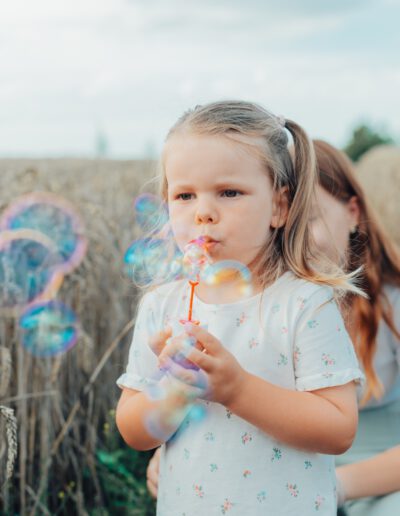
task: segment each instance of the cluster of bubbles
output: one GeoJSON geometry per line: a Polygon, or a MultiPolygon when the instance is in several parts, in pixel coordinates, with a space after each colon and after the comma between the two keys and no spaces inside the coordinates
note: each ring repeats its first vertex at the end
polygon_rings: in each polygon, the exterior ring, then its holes
{"type": "Polygon", "coordinates": [[[78,321],[72,310],[55,298],[63,282],[65,275],[71,273],[81,262],[86,252],[87,246],[83,224],[71,205],[61,197],[47,192],[34,192],[23,196],[15,200],[5,209],[0,219],[0,314],[18,316],[24,347],[35,356],[51,356],[59,354],[70,348],[76,343],[78,336],[78,321]]]}
{"type": "Polygon", "coordinates": [[[124,258],[127,273],[138,286],[147,286],[151,284],[159,284],[180,278],[182,274],[181,259],[181,254],[178,247],[174,243],[168,222],[169,218],[166,204],[158,197],[148,192],[139,196],[134,203],[135,219],[141,233],[145,235],[144,237],[134,240],[125,253],[124,258]]]}
{"type": "Polygon", "coordinates": [[[240,262],[233,260],[226,260],[213,263],[207,249],[207,242],[200,236],[187,244],[183,254],[179,249],[175,242],[169,222],[168,208],[165,202],[157,196],[149,193],[144,193],[136,198],[134,204],[135,219],[142,236],[131,243],[124,256],[127,274],[140,286],[154,285],[185,278],[192,281],[201,280],[211,286],[225,287],[234,283],[237,290],[237,299],[250,295],[251,291],[251,275],[249,270],[240,262]]]}
{"type": "MultiPolygon", "coordinates": [[[[175,242],[169,223],[168,210],[166,204],[157,196],[147,193],[138,197],[134,204],[135,218],[140,231],[146,235],[133,241],[126,252],[124,259],[128,273],[135,283],[144,286],[164,283],[180,279],[187,279],[192,288],[200,281],[206,283],[210,288],[215,287],[224,292],[224,298],[232,302],[251,295],[251,272],[241,263],[233,260],[213,261],[208,250],[207,240],[200,236],[186,245],[182,254],[175,242]]],[[[201,421],[206,415],[205,404],[185,392],[186,400],[184,408],[180,403],[168,407],[168,416],[157,410],[152,411],[145,420],[145,424],[150,434],[159,439],[165,440],[168,436],[166,432],[166,426],[179,424],[184,417],[186,423],[201,421]]],[[[190,370],[203,382],[204,374],[192,363],[187,358],[191,349],[196,343],[191,337],[183,335],[183,328],[174,333],[181,334],[183,345],[180,353],[175,358],[173,363],[190,370]]],[[[148,388],[147,393],[151,399],[173,399],[173,390],[178,387],[173,383],[163,387],[159,377],[154,379],[155,383],[148,388]]],[[[171,372],[165,367],[162,374],[171,377],[171,372]]],[[[207,385],[202,385],[202,390],[207,389],[207,385]]],[[[187,318],[182,318],[180,322],[186,322],[187,318]]]]}

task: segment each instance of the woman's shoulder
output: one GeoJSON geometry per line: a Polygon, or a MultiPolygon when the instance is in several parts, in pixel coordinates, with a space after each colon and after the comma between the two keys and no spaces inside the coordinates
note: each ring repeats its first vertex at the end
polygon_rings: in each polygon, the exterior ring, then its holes
{"type": "Polygon", "coordinates": [[[383,291],[387,298],[390,304],[394,307],[400,307],[400,286],[396,285],[393,284],[385,283],[383,287],[383,291]]]}

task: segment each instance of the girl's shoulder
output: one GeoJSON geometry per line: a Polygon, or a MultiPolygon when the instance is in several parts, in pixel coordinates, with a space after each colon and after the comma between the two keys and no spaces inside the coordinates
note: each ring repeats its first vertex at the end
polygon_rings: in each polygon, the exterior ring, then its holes
{"type": "Polygon", "coordinates": [[[311,298],[318,300],[319,299],[327,301],[334,299],[334,289],[330,286],[317,284],[308,280],[299,277],[289,271],[281,276],[273,285],[276,294],[289,299],[300,297],[305,300],[309,300],[311,298]]]}
{"type": "Polygon", "coordinates": [[[319,285],[307,280],[298,277],[291,272],[286,272],[268,289],[264,292],[265,306],[265,310],[274,312],[279,310],[280,313],[285,313],[288,320],[296,321],[300,318],[306,318],[314,313],[329,303],[335,300],[334,292],[332,287],[323,285],[319,285]]]}
{"type": "Polygon", "coordinates": [[[154,302],[158,303],[172,299],[176,299],[183,290],[188,283],[183,280],[175,280],[177,281],[170,282],[160,285],[153,287],[143,294],[141,302],[148,303],[150,304],[154,302]]]}

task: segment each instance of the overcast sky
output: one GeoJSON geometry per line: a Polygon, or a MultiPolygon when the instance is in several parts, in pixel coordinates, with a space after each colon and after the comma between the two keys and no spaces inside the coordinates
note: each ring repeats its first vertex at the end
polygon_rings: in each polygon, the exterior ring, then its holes
{"type": "Polygon", "coordinates": [[[0,156],[94,156],[97,136],[102,132],[107,140],[108,156],[118,158],[139,157],[158,153],[168,129],[185,109],[204,102],[225,98],[241,98],[259,102],[272,111],[301,123],[312,137],[325,138],[339,147],[346,143],[354,126],[365,120],[385,129],[400,141],[400,29],[400,0],[61,0],[0,0],[0,156]]]}

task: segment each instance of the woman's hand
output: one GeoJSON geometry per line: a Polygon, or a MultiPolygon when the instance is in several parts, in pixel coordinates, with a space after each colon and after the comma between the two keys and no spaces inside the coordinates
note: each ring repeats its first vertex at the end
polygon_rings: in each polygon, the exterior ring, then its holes
{"type": "Polygon", "coordinates": [[[169,344],[165,346],[159,356],[160,365],[167,368],[172,375],[183,382],[200,390],[199,396],[225,405],[229,404],[240,390],[246,373],[232,354],[224,348],[222,344],[212,335],[203,328],[190,323],[185,323],[185,329],[187,336],[195,338],[196,346],[188,344],[188,339],[183,337],[173,338],[169,344]],[[178,358],[178,362],[183,357],[194,364],[200,370],[188,369],[180,366],[174,359],[178,358]]]}
{"type": "Polygon", "coordinates": [[[364,460],[340,466],[336,468],[336,476],[342,487],[342,497],[344,501],[349,500],[372,496],[382,496],[396,491],[400,491],[400,446],[396,446],[376,455],[364,460]]]}
{"type": "Polygon", "coordinates": [[[160,457],[161,450],[159,447],[154,454],[149,462],[146,472],[147,480],[147,486],[148,490],[152,497],[156,499],[158,495],[158,481],[159,477],[160,457]]]}

